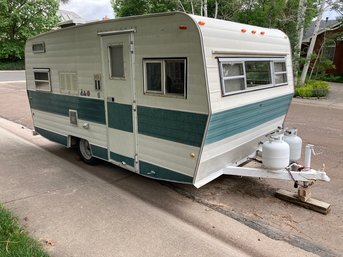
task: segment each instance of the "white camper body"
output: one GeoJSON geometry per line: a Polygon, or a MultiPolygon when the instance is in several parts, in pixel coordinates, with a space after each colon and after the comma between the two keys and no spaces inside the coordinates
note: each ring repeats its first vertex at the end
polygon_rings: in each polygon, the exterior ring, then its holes
{"type": "Polygon", "coordinates": [[[84,153],[111,162],[129,170],[151,178],[195,184],[198,188],[224,173],[223,169],[237,166],[256,154],[259,142],[267,140],[265,136],[282,126],[293,95],[293,80],[289,39],[282,31],[269,29],[175,12],[171,13],[123,18],[85,24],[49,32],[29,39],[26,45],[26,65],[27,87],[35,130],[44,137],[69,147],[82,138],[84,153]]]}

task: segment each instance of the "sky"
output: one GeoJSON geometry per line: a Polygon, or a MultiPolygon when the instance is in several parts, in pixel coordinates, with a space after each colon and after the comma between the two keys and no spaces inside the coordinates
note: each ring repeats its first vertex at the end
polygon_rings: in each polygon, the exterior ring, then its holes
{"type": "MultiPolygon", "coordinates": [[[[62,4],[60,5],[60,9],[75,12],[85,20],[87,21],[100,20],[104,17],[106,16],[109,18],[114,18],[114,15],[113,10],[110,3],[110,0],[69,0],[69,4],[62,4]]],[[[330,12],[328,11],[324,13],[323,18],[329,17],[329,19],[333,19],[337,16],[337,12],[330,12]]]]}
{"type": "Polygon", "coordinates": [[[106,16],[109,18],[114,18],[113,10],[110,3],[110,0],[69,0],[69,4],[61,4],[59,9],[63,10],[72,11],[78,14],[82,18],[87,21],[100,20],[104,17],[106,16]]]}

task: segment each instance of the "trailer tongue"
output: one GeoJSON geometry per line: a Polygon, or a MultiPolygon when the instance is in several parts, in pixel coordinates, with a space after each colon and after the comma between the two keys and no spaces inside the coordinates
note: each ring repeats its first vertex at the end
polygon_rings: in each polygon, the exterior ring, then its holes
{"type": "MultiPolygon", "coordinates": [[[[311,198],[311,193],[310,188],[317,180],[329,182],[330,179],[324,170],[325,164],[322,169],[318,170],[311,168],[311,160],[312,154],[315,155],[313,144],[307,144],[305,148],[304,165],[297,163],[301,158],[302,139],[297,136],[296,128],[277,131],[269,136],[269,140],[261,143],[262,147],[248,157],[233,164],[228,164],[223,168],[212,174],[212,179],[224,175],[232,175],[236,176],[286,180],[290,180],[294,181],[294,187],[298,189],[298,194],[293,194],[284,190],[278,190],[275,195],[281,199],[300,205],[306,208],[314,210],[323,214],[329,213],[330,209],[330,204],[311,198]]],[[[203,186],[201,180],[194,186],[199,187],[203,186]]]]}

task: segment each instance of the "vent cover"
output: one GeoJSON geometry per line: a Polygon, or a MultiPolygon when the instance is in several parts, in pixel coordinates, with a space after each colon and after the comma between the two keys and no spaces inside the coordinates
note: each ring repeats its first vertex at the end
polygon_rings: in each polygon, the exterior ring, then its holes
{"type": "Polygon", "coordinates": [[[76,72],[60,72],[59,76],[60,82],[60,91],[63,93],[74,94],[78,94],[78,89],[77,76],[76,72]]]}

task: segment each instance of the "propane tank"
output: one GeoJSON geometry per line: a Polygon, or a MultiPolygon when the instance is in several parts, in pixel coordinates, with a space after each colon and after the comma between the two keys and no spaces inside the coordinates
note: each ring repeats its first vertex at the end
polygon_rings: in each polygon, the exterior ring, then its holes
{"type": "Polygon", "coordinates": [[[289,144],[290,150],[290,162],[295,162],[299,160],[300,160],[301,156],[302,146],[302,139],[298,136],[297,135],[297,129],[294,128],[286,130],[283,139],[284,141],[289,144]]]}
{"type": "Polygon", "coordinates": [[[268,141],[264,142],[262,148],[262,160],[263,164],[266,168],[271,169],[278,170],[283,169],[289,165],[290,149],[289,145],[285,142],[282,139],[282,135],[275,135],[270,137],[268,141]]]}

